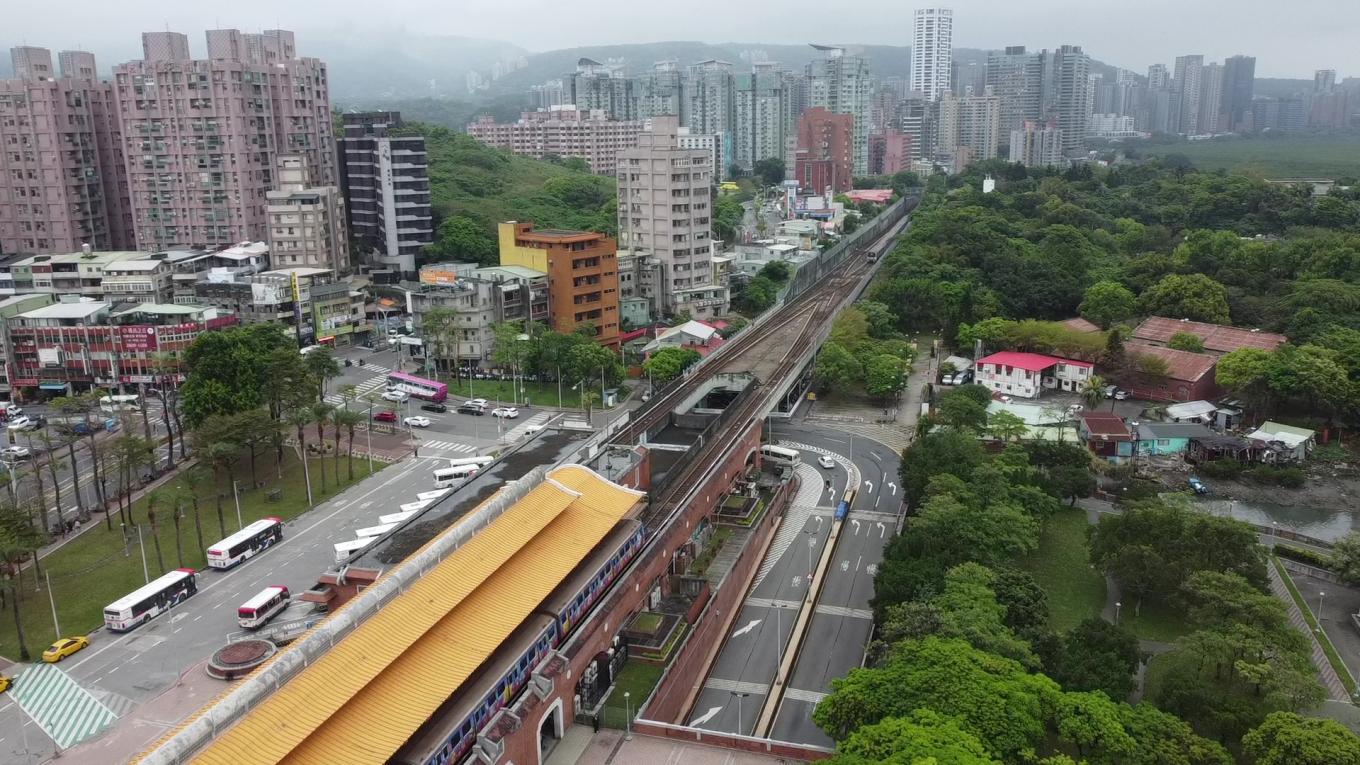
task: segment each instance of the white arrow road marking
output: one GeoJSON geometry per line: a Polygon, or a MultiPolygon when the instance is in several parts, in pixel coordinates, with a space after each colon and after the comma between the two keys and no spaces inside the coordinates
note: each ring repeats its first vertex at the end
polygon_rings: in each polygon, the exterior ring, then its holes
{"type": "Polygon", "coordinates": [[[819,531],[824,519],[819,515],[814,517],[817,523],[817,530],[819,531]]]}
{"type": "Polygon", "coordinates": [[[762,620],[758,619],[754,619],[744,626],[733,632],[733,637],[741,636],[753,630],[762,620]]]}
{"type": "Polygon", "coordinates": [[[866,568],[866,572],[871,576],[875,576],[877,572],[878,568],[877,564],[870,563],[866,568]]]}
{"type": "Polygon", "coordinates": [[[877,525],[880,530],[880,538],[884,539],[886,535],[886,526],[883,522],[878,522],[877,525]]]}
{"type": "Polygon", "coordinates": [[[889,482],[888,486],[892,495],[895,496],[896,489],[897,487],[895,483],[889,482]]]}
{"type": "Polygon", "coordinates": [[[861,525],[859,521],[852,519],[853,531],[854,534],[857,535],[861,525]]]}
{"type": "Polygon", "coordinates": [[[841,561],[840,568],[843,573],[849,570],[849,564],[848,559],[841,561]]]}
{"type": "Polygon", "coordinates": [[[715,706],[710,708],[701,716],[693,720],[690,724],[691,727],[697,727],[709,721],[724,708],[721,706],[715,706]]]}
{"type": "Polygon", "coordinates": [[[873,491],[873,483],[866,479],[863,484],[867,487],[867,489],[871,494],[873,491]]]}

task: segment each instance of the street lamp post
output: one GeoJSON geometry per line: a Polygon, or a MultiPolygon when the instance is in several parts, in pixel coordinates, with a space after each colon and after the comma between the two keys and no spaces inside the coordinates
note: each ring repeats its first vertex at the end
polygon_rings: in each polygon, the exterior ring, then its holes
{"type": "Polygon", "coordinates": [[[1325,595],[1325,591],[1319,591],[1319,601],[1317,613],[1317,620],[1319,624],[1318,631],[1321,632],[1321,623],[1323,619],[1323,600],[1325,595]]]}
{"type": "Polygon", "coordinates": [[[371,439],[372,427],[372,410],[374,406],[374,402],[370,399],[368,409],[368,421],[365,429],[367,446],[367,452],[369,471],[369,475],[372,475],[374,468],[371,439]]]}
{"type": "Polygon", "coordinates": [[[625,722],[626,738],[631,740],[631,713],[630,692],[624,691],[625,709],[625,722]]]}
{"type": "Polygon", "coordinates": [[[1122,602],[1116,600],[1115,605],[1115,619],[1114,621],[1115,625],[1118,625],[1120,620],[1120,611],[1122,606],[1122,602]]]}
{"type": "Polygon", "coordinates": [[[812,530],[805,531],[808,535],[808,567],[809,591],[810,593],[811,582],[813,575],[813,566],[812,561],[813,551],[817,542],[817,537],[812,530]]]}
{"type": "Polygon", "coordinates": [[[237,486],[238,481],[234,480],[232,482],[234,504],[238,520],[238,531],[244,527],[239,499],[239,494],[237,486]]]}
{"type": "MultiPolygon", "coordinates": [[[[144,572],[144,583],[149,583],[149,571],[146,558],[144,544],[140,528],[140,524],[134,524],[137,531],[142,564],[144,572]]],[[[126,524],[121,522],[120,526],[123,529],[125,540],[129,538],[126,533],[126,524]]]]}
{"type": "Polygon", "coordinates": [[[744,735],[744,730],[742,722],[742,699],[749,696],[750,692],[729,691],[736,698],[738,715],[737,735],[744,735]]]}

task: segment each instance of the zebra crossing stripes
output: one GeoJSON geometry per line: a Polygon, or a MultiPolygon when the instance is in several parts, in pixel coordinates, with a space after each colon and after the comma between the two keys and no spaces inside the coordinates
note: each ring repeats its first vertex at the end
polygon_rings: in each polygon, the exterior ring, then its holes
{"type": "MultiPolygon", "coordinates": [[[[386,376],[383,374],[370,378],[355,386],[355,397],[361,399],[366,395],[384,386],[386,382],[386,376]]],[[[324,398],[325,401],[335,406],[342,406],[346,403],[344,396],[338,392],[327,394],[324,398]]],[[[387,370],[377,367],[372,367],[376,371],[381,371],[385,372],[387,370]]]]}
{"type": "Polygon", "coordinates": [[[35,721],[60,748],[66,749],[103,731],[117,719],[115,713],[56,666],[49,664],[37,664],[29,668],[16,679],[8,694],[21,709],[35,721]]]}
{"type": "Polygon", "coordinates": [[[465,444],[443,441],[427,441],[420,441],[421,448],[430,448],[441,451],[451,451],[457,453],[477,453],[477,448],[465,444]]]}
{"type": "Polygon", "coordinates": [[[540,426],[545,424],[555,415],[545,411],[535,415],[510,430],[506,435],[507,441],[513,441],[523,437],[527,434],[529,428],[535,426],[540,426]]]}

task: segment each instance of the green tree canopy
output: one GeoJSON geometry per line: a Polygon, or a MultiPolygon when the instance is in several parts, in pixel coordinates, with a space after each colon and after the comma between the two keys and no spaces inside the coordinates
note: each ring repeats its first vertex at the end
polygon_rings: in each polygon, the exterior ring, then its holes
{"type": "Polygon", "coordinates": [[[1212,323],[1227,324],[1230,320],[1227,292],[1223,285],[1202,274],[1171,274],[1163,278],[1143,292],[1138,299],[1139,310],[1143,313],[1212,323]]]}
{"type": "Polygon", "coordinates": [[[1290,712],[1277,712],[1268,715],[1260,725],[1247,733],[1242,740],[1244,752],[1251,757],[1256,765],[1360,765],[1360,739],[1343,725],[1330,719],[1301,716],[1290,712]]]}
{"type": "Polygon", "coordinates": [[[1197,335],[1187,332],[1177,332],[1170,337],[1167,344],[1172,349],[1196,353],[1200,353],[1204,352],[1204,345],[1202,339],[1197,335]]]}
{"type": "Polygon", "coordinates": [[[921,765],[926,762],[954,765],[1001,765],[1000,761],[990,757],[981,741],[962,727],[955,719],[941,715],[929,709],[922,708],[913,711],[906,716],[885,718],[879,722],[859,728],[837,746],[837,755],[827,762],[833,765],[921,765]]]}
{"type": "Polygon", "coordinates": [[[1103,329],[1107,329],[1114,324],[1128,319],[1133,316],[1136,306],[1136,298],[1131,291],[1118,282],[1106,280],[1097,282],[1086,289],[1081,303],[1078,309],[1080,315],[1103,329]]]}
{"type": "Polygon", "coordinates": [[[698,362],[702,357],[697,351],[689,348],[662,348],[654,353],[643,365],[644,370],[650,375],[655,382],[663,383],[678,377],[691,365],[698,362]]]}

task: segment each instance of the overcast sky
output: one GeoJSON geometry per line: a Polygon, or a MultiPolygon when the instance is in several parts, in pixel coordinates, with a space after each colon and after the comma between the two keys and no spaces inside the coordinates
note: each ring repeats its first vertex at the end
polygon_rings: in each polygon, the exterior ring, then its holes
{"type": "MultiPolygon", "coordinates": [[[[3,11],[0,37],[58,49],[81,47],[136,51],[141,30],[167,28],[188,33],[196,54],[201,52],[204,28],[233,27],[248,31],[277,27],[300,31],[342,29],[358,36],[377,26],[503,40],[537,51],[585,45],[680,40],[804,43],[809,41],[909,45],[913,5],[896,0],[777,0],[684,0],[676,4],[624,0],[479,0],[298,0],[234,0],[224,3],[81,0],[26,2],[10,0],[3,11]]],[[[1333,68],[1342,76],[1360,75],[1360,2],[1356,0],[1118,0],[958,0],[953,3],[956,47],[994,48],[1021,43],[1034,49],[1077,43],[1101,61],[1142,71],[1152,62],[1171,63],[1176,55],[1203,53],[1208,61],[1239,53],[1257,56],[1257,76],[1309,77],[1316,68],[1333,68]]],[[[298,46],[306,54],[306,38],[298,46]]]]}

